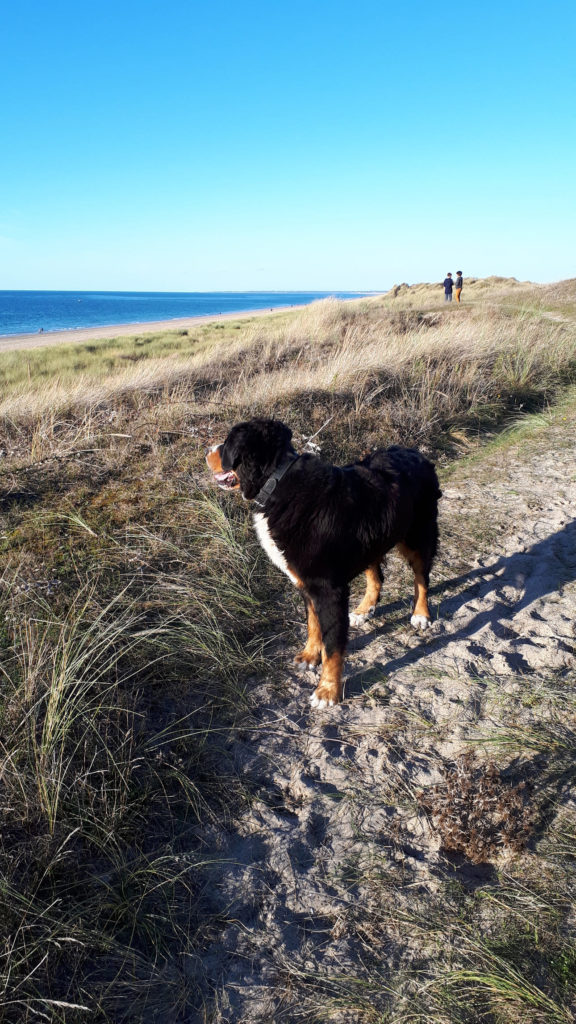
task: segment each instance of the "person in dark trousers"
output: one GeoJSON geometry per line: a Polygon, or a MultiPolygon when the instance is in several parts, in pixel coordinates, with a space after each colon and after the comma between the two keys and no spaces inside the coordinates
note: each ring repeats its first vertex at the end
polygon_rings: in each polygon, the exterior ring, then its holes
{"type": "Polygon", "coordinates": [[[445,302],[452,302],[452,294],[453,284],[452,275],[449,271],[443,283],[445,295],[445,302]]]}
{"type": "Polygon", "coordinates": [[[462,271],[457,271],[457,276],[454,284],[455,290],[456,300],[459,304],[461,300],[461,295],[463,284],[463,280],[462,271]]]}

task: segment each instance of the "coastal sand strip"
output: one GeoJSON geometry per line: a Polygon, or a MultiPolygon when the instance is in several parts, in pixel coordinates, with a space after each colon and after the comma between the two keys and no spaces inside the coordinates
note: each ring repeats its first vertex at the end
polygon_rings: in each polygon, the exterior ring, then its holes
{"type": "Polygon", "coordinates": [[[79,343],[123,336],[138,335],[191,328],[201,324],[226,320],[242,320],[282,313],[298,307],[294,305],[242,311],[240,312],[203,315],[159,321],[81,328],[57,331],[0,336],[0,353],[13,350],[34,348],[67,343],[79,343]]]}

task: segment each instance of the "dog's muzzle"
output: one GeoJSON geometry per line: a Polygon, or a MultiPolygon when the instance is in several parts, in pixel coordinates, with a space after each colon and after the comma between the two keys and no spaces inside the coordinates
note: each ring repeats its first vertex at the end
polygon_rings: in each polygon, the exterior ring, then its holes
{"type": "Polygon", "coordinates": [[[223,469],[221,461],[221,455],[222,445],[214,445],[208,452],[206,456],[206,462],[213,474],[215,481],[220,488],[227,490],[231,490],[238,489],[240,485],[239,480],[235,472],[232,470],[227,471],[223,469]]]}

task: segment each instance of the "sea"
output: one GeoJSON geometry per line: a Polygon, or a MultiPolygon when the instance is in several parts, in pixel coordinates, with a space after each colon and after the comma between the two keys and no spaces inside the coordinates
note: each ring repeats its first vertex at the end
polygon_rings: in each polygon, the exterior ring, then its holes
{"type": "Polygon", "coordinates": [[[15,291],[0,291],[0,336],[67,330],[125,324],[135,324],[207,315],[214,315],[288,306],[301,306],[326,297],[351,298],[374,294],[370,292],[286,292],[282,291],[264,292],[125,292],[103,291],[15,291]]]}

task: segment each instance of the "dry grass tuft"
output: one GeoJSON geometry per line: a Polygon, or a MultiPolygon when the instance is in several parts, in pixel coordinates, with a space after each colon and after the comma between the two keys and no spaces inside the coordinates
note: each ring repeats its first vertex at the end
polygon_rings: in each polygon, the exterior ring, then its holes
{"type": "Polygon", "coordinates": [[[536,820],[531,784],[523,780],[515,785],[504,778],[494,762],[476,766],[472,751],[459,757],[454,764],[443,769],[444,781],[419,795],[420,806],[429,814],[442,842],[444,851],[461,853],[474,864],[491,861],[505,851],[522,852],[532,833],[536,820]]]}

